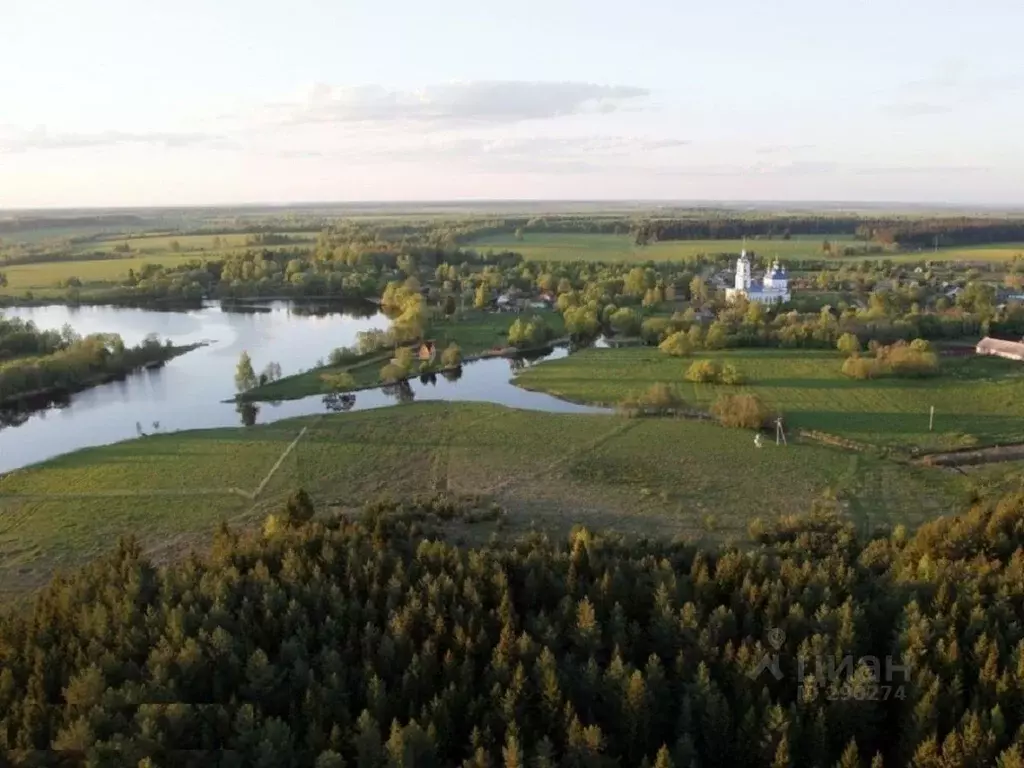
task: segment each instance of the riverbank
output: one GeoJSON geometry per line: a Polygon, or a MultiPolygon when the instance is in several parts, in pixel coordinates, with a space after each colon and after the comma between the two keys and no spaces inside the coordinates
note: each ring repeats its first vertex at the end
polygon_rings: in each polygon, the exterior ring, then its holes
{"type": "Polygon", "coordinates": [[[0,392],[0,407],[11,408],[23,407],[33,409],[33,401],[56,401],[101,385],[122,380],[130,375],[147,370],[153,370],[161,367],[174,358],[205,346],[209,342],[197,342],[192,344],[182,345],[153,345],[149,348],[138,350],[147,353],[147,357],[136,364],[123,369],[101,372],[74,383],[23,391],[10,394],[0,392]]]}
{"type": "MultiPolygon", "coordinates": [[[[455,370],[461,366],[442,367],[438,364],[444,349],[455,343],[460,349],[463,364],[495,357],[510,357],[535,354],[569,342],[568,337],[563,336],[564,324],[559,313],[546,311],[531,313],[524,313],[524,317],[541,317],[558,337],[541,345],[522,348],[510,346],[507,341],[509,327],[520,315],[491,313],[472,310],[457,317],[432,322],[424,336],[433,341],[436,349],[435,366],[421,373],[437,374],[455,370]]],[[[381,386],[380,371],[394,356],[394,349],[389,349],[369,353],[339,365],[324,365],[259,386],[235,397],[232,401],[249,402],[272,402],[298,399],[339,391],[324,379],[343,374],[351,375],[354,385],[346,391],[354,392],[381,386]]],[[[420,377],[421,370],[412,370],[400,381],[420,377]]],[[[420,345],[409,345],[415,352],[420,345]]]]}
{"type": "Polygon", "coordinates": [[[525,348],[503,347],[464,357],[459,365],[433,367],[426,371],[412,370],[407,375],[385,383],[379,377],[380,369],[392,359],[394,352],[374,353],[359,361],[347,365],[322,367],[283,378],[255,388],[223,402],[279,402],[332,393],[356,393],[419,378],[424,375],[458,374],[465,365],[484,360],[498,358],[515,358],[541,354],[568,343],[568,337],[563,337],[541,346],[525,348]],[[338,390],[329,383],[329,378],[339,374],[351,375],[355,385],[345,390],[338,390]]]}

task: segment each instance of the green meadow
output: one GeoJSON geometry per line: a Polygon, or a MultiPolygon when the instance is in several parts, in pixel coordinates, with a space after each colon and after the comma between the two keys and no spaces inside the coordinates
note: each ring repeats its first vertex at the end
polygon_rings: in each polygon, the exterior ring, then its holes
{"type": "Polygon", "coordinates": [[[205,541],[222,520],[237,526],[256,525],[299,486],[308,490],[321,510],[347,511],[385,495],[444,492],[492,500],[509,512],[501,528],[520,533],[533,528],[562,533],[578,523],[633,533],[743,538],[750,519],[805,512],[826,498],[863,526],[903,522],[911,525],[958,508],[966,497],[967,479],[935,468],[915,467],[808,443],[754,449],[748,432],[679,419],[629,419],[617,416],[557,414],[514,410],[494,405],[438,402],[291,420],[261,426],[164,434],[81,451],[0,477],[0,591],[15,593],[43,583],[54,570],[74,567],[112,545],[120,534],[134,534],[152,554],[169,557],[205,541]]]}
{"type": "Polygon", "coordinates": [[[901,379],[853,380],[841,374],[842,357],[837,352],[809,350],[737,350],[695,353],[691,358],[674,358],[652,348],[589,349],[557,361],[544,362],[525,371],[516,379],[519,385],[580,402],[614,404],[659,382],[673,384],[687,403],[705,410],[721,393],[752,392],[760,396],[773,410],[782,414],[788,427],[826,432],[862,442],[900,448],[940,449],[1020,441],[1024,432],[1024,366],[997,358],[944,358],[941,376],[931,379],[901,379]],[[683,380],[687,368],[698,358],[734,364],[748,380],[741,386],[690,383],[683,380]],[[929,408],[935,407],[934,430],[929,432],[929,408]]]}
{"type": "Polygon", "coordinates": [[[113,258],[89,260],[72,260],[10,265],[0,269],[7,276],[7,285],[0,289],[0,295],[22,295],[28,290],[38,297],[63,295],[66,289],[59,286],[72,277],[78,278],[84,287],[115,284],[127,277],[129,270],[140,271],[147,263],[171,267],[190,261],[201,259],[201,255],[196,253],[176,253],[166,252],[158,256],[127,255],[123,258],[113,258]]]}
{"type": "MultiPolygon", "coordinates": [[[[526,232],[520,240],[511,235],[490,236],[471,241],[467,246],[481,251],[492,250],[509,250],[521,253],[527,260],[542,261],[571,261],[644,262],[689,261],[700,255],[737,254],[745,247],[763,254],[784,259],[821,258],[822,237],[795,237],[789,240],[775,239],[757,239],[685,240],[656,242],[642,247],[636,245],[633,236],[608,234],[558,234],[526,232]]],[[[852,240],[852,236],[830,236],[829,241],[840,242],[852,240]]]]}

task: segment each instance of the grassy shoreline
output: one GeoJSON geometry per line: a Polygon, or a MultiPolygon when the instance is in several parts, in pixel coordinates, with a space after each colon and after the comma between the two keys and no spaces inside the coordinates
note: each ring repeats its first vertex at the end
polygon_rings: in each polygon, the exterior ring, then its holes
{"type": "MultiPolygon", "coordinates": [[[[463,366],[481,359],[534,352],[567,342],[563,336],[564,326],[559,313],[546,311],[516,315],[472,311],[457,319],[435,321],[428,329],[426,337],[434,339],[439,356],[449,344],[454,343],[461,349],[463,366]],[[507,342],[508,329],[518,317],[541,316],[559,337],[540,346],[525,348],[510,347],[507,342]]],[[[336,366],[327,365],[290,375],[240,394],[230,400],[236,402],[267,402],[299,399],[338,391],[324,382],[321,377],[345,373],[352,375],[356,386],[347,391],[355,392],[382,386],[378,371],[394,357],[392,349],[367,354],[356,360],[336,366]]],[[[421,373],[417,370],[402,378],[406,380],[418,377],[421,373]]],[[[453,369],[437,366],[429,372],[437,373],[453,369]]]]}

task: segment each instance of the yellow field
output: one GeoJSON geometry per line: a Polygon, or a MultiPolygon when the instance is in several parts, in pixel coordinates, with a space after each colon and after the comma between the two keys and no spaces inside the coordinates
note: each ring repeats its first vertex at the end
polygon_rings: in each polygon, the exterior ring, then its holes
{"type": "Polygon", "coordinates": [[[116,282],[127,276],[129,269],[139,270],[146,264],[156,264],[168,266],[203,258],[201,254],[193,253],[174,254],[166,252],[158,257],[128,257],[120,259],[106,259],[82,261],[65,261],[7,266],[2,269],[7,278],[7,286],[0,289],[0,295],[22,295],[29,290],[38,296],[59,294],[65,290],[58,287],[60,283],[75,276],[84,284],[107,284],[116,282]]]}

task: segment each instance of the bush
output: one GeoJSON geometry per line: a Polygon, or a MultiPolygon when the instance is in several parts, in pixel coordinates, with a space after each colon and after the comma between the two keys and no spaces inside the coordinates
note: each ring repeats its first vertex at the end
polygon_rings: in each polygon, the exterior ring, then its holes
{"type": "Polygon", "coordinates": [[[382,368],[380,372],[380,380],[384,383],[394,383],[404,379],[408,376],[408,370],[400,366],[393,363],[389,363],[382,368]]]}
{"type": "Polygon", "coordinates": [[[719,379],[719,383],[726,385],[742,385],[746,380],[743,374],[734,365],[727,364],[722,367],[719,379]]]}
{"type": "Polygon", "coordinates": [[[328,359],[328,365],[336,367],[359,359],[360,355],[357,349],[346,347],[334,348],[329,354],[328,359]]]}
{"type": "Polygon", "coordinates": [[[536,317],[529,320],[518,319],[513,323],[508,332],[508,340],[511,345],[519,347],[543,345],[553,337],[553,332],[542,317],[536,317]]]}
{"type": "Polygon", "coordinates": [[[407,372],[412,370],[414,359],[413,350],[407,347],[402,347],[397,350],[391,364],[398,366],[407,372]]]}
{"type": "Polygon", "coordinates": [[[441,356],[441,362],[443,367],[450,368],[458,367],[462,362],[462,355],[460,347],[456,343],[452,342],[443,352],[441,356]]]}
{"type": "Polygon", "coordinates": [[[757,395],[749,394],[738,395],[720,395],[711,406],[711,412],[724,426],[754,429],[760,429],[771,415],[770,410],[757,395]]]}
{"type": "Polygon", "coordinates": [[[347,391],[356,388],[356,383],[354,377],[349,373],[344,372],[333,374],[321,374],[320,378],[328,388],[334,391],[347,391]]]}
{"type": "Polygon", "coordinates": [[[917,378],[937,375],[940,369],[938,355],[930,349],[930,345],[922,340],[916,340],[911,344],[901,341],[890,346],[876,345],[874,349],[875,358],[863,358],[858,355],[848,358],[844,363],[842,369],[843,374],[858,379],[866,379],[890,376],[909,378],[917,378]]]}
{"type": "Polygon", "coordinates": [[[667,384],[659,382],[652,385],[647,391],[624,399],[620,404],[620,408],[628,412],[637,412],[647,414],[664,414],[673,412],[684,405],[684,401],[675,390],[667,384]]]}
{"type": "Polygon", "coordinates": [[[692,343],[686,332],[680,331],[668,336],[658,347],[663,353],[674,356],[688,356],[692,354],[694,348],[692,343]]]}
{"type": "Polygon", "coordinates": [[[861,353],[861,345],[857,336],[851,333],[844,333],[839,338],[837,342],[837,349],[842,353],[848,357],[861,353]]]}
{"type": "Polygon", "coordinates": [[[684,376],[687,381],[698,383],[714,383],[720,380],[721,372],[718,365],[712,361],[704,360],[693,362],[684,376]]]}
{"type": "Polygon", "coordinates": [[[858,355],[847,358],[844,362],[841,369],[843,374],[852,378],[864,380],[874,378],[878,375],[878,368],[877,359],[863,358],[858,355]]]}

